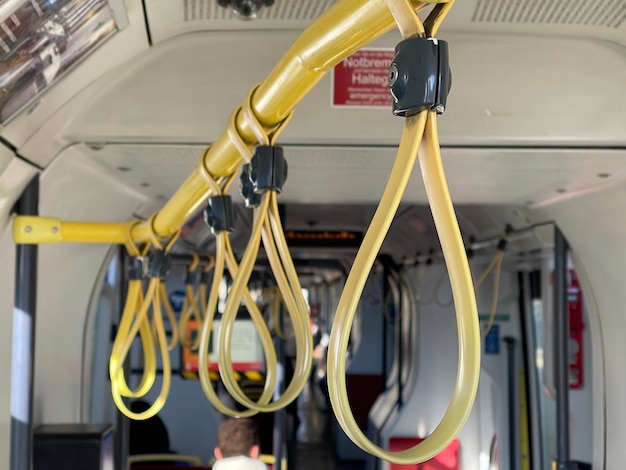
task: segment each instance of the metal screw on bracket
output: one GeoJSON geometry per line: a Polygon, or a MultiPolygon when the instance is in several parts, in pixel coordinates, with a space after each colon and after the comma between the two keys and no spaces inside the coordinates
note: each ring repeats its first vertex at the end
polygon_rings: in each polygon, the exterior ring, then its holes
{"type": "Polygon", "coordinates": [[[25,230],[26,233],[30,233],[32,231],[32,227],[30,226],[26,226],[24,230],[25,230]]]}
{"type": "Polygon", "coordinates": [[[388,84],[390,87],[394,86],[399,76],[398,71],[396,64],[392,64],[389,70],[388,80],[388,84]]]}
{"type": "Polygon", "coordinates": [[[436,113],[439,115],[440,115],[444,114],[445,110],[445,109],[444,105],[437,105],[435,108],[436,113]]]}
{"type": "Polygon", "coordinates": [[[57,233],[59,229],[57,228],[59,227],[52,227],[51,230],[52,233],[55,234],[57,233]]]}

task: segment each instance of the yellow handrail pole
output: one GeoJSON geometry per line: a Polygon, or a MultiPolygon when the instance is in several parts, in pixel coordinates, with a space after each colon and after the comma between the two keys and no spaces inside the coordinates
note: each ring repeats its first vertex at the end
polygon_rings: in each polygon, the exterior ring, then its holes
{"type": "MultiPolygon", "coordinates": [[[[251,99],[251,107],[259,122],[269,131],[282,122],[299,102],[331,68],[342,60],[395,27],[395,22],[384,0],[342,0],[329,9],[306,29],[294,43],[266,79],[258,88],[251,99]]],[[[185,219],[203,204],[210,191],[200,172],[195,170],[159,212],[152,223],[157,235],[164,237],[172,234],[184,223],[185,219]]],[[[215,178],[232,174],[241,162],[240,154],[225,131],[206,151],[203,157],[207,168],[215,178]]],[[[252,145],[257,140],[244,118],[239,114],[236,118],[237,131],[245,141],[252,145]]],[[[131,233],[132,239],[137,243],[149,240],[150,226],[144,222],[134,227],[131,233]]],[[[425,2],[410,0],[417,7],[425,2]]]]}
{"type": "Polygon", "coordinates": [[[32,216],[15,216],[13,223],[13,238],[16,244],[28,244],[74,242],[107,243],[124,244],[127,239],[129,227],[128,223],[106,223],[84,222],[73,222],[63,221],[57,218],[32,216]]]}
{"type": "MultiPolygon", "coordinates": [[[[395,22],[384,0],[341,0],[309,26],[292,45],[285,55],[251,97],[251,108],[257,119],[269,133],[284,120],[299,102],[331,68],[350,55],[395,27],[395,22]]],[[[166,238],[176,232],[192,214],[198,210],[211,192],[200,171],[196,169],[187,178],[172,197],[154,217],[152,229],[148,220],[132,226],[131,237],[135,243],[149,242],[153,230],[158,237],[166,238]]],[[[66,239],[61,232],[47,233],[39,238],[13,229],[15,243],[55,243],[63,241],[107,243],[123,243],[128,240],[122,233],[129,228],[129,224],[98,224],[71,222],[78,225],[70,228],[66,239]]],[[[205,152],[203,157],[206,167],[215,178],[232,175],[241,162],[241,155],[225,131],[205,152]]],[[[236,131],[251,147],[257,140],[245,119],[239,113],[235,120],[236,131]]],[[[447,3],[448,0],[409,0],[416,8],[427,3],[447,3]]],[[[14,223],[19,221],[20,217],[16,217],[14,223]]]]}

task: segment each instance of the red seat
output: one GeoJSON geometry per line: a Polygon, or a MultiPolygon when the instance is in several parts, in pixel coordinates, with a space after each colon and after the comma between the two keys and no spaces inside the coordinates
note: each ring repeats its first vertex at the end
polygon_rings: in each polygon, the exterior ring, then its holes
{"type": "MultiPolygon", "coordinates": [[[[402,465],[394,464],[390,464],[389,469],[394,470],[408,469],[417,470],[460,470],[460,442],[456,439],[451,442],[449,446],[436,456],[429,460],[420,464],[402,465]]],[[[396,451],[405,450],[414,446],[423,441],[425,439],[412,437],[394,437],[390,439],[389,446],[389,451],[396,451]]]]}

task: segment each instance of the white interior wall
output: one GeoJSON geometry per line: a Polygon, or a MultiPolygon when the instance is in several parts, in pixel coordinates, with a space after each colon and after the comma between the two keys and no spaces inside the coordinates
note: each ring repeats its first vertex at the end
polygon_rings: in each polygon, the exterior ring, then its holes
{"type": "MultiPolygon", "coordinates": [[[[447,409],[454,385],[458,351],[458,342],[454,307],[450,305],[451,291],[445,266],[435,265],[427,268],[419,289],[419,311],[417,372],[416,383],[411,399],[407,400],[395,422],[385,432],[385,438],[396,436],[403,437],[412,436],[425,437],[434,430],[447,409]]],[[[481,463],[488,454],[493,433],[498,432],[502,468],[507,468],[508,442],[507,359],[506,345],[501,341],[506,335],[520,339],[519,310],[517,304],[518,297],[515,271],[502,271],[497,314],[509,314],[509,321],[498,321],[500,346],[498,354],[486,354],[483,340],[482,371],[478,397],[469,419],[460,434],[462,469],[477,470],[484,468],[481,463]]],[[[490,275],[477,292],[477,301],[480,315],[489,314],[493,293],[493,275],[490,275]]],[[[485,267],[484,262],[472,267],[476,278],[485,267]]]]}
{"type": "Polygon", "coordinates": [[[368,279],[355,318],[352,336],[354,344],[352,349],[353,353],[346,368],[346,374],[360,374],[381,375],[383,370],[383,339],[380,333],[383,329],[384,315],[382,309],[383,301],[382,276],[381,272],[374,272],[368,279]]]}
{"type": "Polygon", "coordinates": [[[626,375],[614,372],[621,370],[626,353],[626,344],[623,339],[626,328],[626,318],[623,314],[623,306],[626,301],[626,291],[623,287],[623,280],[626,273],[626,249],[623,238],[626,222],[623,216],[626,206],[626,186],[620,185],[604,191],[575,198],[555,204],[533,214],[535,220],[553,218],[561,228],[571,247],[575,267],[583,289],[588,316],[594,379],[592,384],[593,390],[593,423],[590,423],[593,439],[593,468],[619,468],[626,457],[626,450],[621,439],[626,432],[626,409],[623,405],[623,391],[626,386],[626,375]],[[604,457],[606,444],[606,461],[604,457]]]}

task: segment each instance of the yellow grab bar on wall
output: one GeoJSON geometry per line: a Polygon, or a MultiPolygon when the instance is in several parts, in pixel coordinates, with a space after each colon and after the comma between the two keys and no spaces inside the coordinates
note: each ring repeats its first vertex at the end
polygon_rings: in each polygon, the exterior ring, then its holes
{"type": "Polygon", "coordinates": [[[124,244],[127,240],[129,223],[68,222],[57,218],[33,216],[15,216],[13,223],[13,239],[16,244],[50,244],[64,242],[79,242],[124,244]]]}

